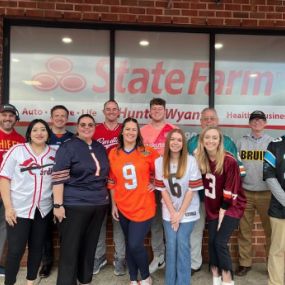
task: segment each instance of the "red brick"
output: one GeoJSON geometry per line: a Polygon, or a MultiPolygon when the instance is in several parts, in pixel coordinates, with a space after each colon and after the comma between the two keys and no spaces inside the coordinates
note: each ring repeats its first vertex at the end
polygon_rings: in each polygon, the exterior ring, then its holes
{"type": "Polygon", "coordinates": [[[84,0],[84,3],[89,4],[101,4],[102,2],[102,0],[84,0]]]}
{"type": "Polygon", "coordinates": [[[151,8],[147,8],[146,13],[146,14],[155,15],[161,15],[163,14],[163,10],[161,9],[151,8]]]}
{"type": "Polygon", "coordinates": [[[144,8],[129,8],[129,12],[132,14],[146,14],[146,9],[144,8]]]}
{"type": "Polygon", "coordinates": [[[96,12],[103,12],[105,13],[110,11],[110,7],[108,6],[97,5],[93,7],[95,13],[96,12]]]}
{"type": "MultiPolygon", "coordinates": [[[[285,25],[285,21],[283,21],[277,20],[276,23],[276,27],[284,27],[285,25]]],[[[285,17],[285,15],[283,16],[285,17]]],[[[285,19],[285,18],[284,18],[284,19],[285,19]]]]}
{"type": "Polygon", "coordinates": [[[275,10],[277,12],[285,13],[285,6],[280,6],[282,7],[278,6],[277,6],[275,10]]]}
{"type": "Polygon", "coordinates": [[[171,23],[172,19],[171,17],[167,16],[156,16],[155,18],[155,22],[158,23],[171,23]]]}
{"type": "Polygon", "coordinates": [[[174,2],[173,5],[174,10],[175,8],[188,9],[190,8],[190,3],[188,2],[174,2]]]}
{"type": "Polygon", "coordinates": [[[63,17],[63,12],[59,11],[45,10],[44,13],[45,18],[58,19],[63,17]]]}
{"type": "Polygon", "coordinates": [[[42,9],[49,9],[54,10],[55,8],[55,3],[47,2],[37,2],[37,8],[42,9]]]}
{"type": "Polygon", "coordinates": [[[265,12],[274,12],[274,7],[269,5],[265,5],[263,6],[258,6],[258,11],[265,12]]]}
{"type": "Polygon", "coordinates": [[[191,23],[195,25],[206,25],[207,23],[206,24],[206,20],[205,18],[193,17],[191,19],[191,23]]]}
{"type": "Polygon", "coordinates": [[[26,15],[28,17],[39,17],[41,18],[45,16],[44,11],[45,10],[26,10],[25,16],[26,15]]]}
{"type": "Polygon", "coordinates": [[[243,12],[233,12],[233,17],[236,18],[249,18],[249,13],[243,12]]]}
{"type": "Polygon", "coordinates": [[[180,10],[174,9],[165,9],[164,11],[164,15],[177,15],[175,16],[180,15],[180,10]]]}
{"type": "Polygon", "coordinates": [[[239,19],[225,19],[225,25],[228,26],[236,27],[240,26],[241,22],[239,19]]]}
{"type": "Polygon", "coordinates": [[[136,6],[143,7],[155,7],[155,2],[153,1],[142,0],[138,0],[138,5],[136,6]]]}
{"type": "Polygon", "coordinates": [[[225,4],[225,10],[236,11],[240,11],[242,10],[242,6],[238,4],[225,4]]]}
{"type": "Polygon", "coordinates": [[[37,3],[35,2],[19,1],[18,3],[18,7],[21,8],[35,8],[33,9],[37,8],[37,3]]]}
{"type": "Polygon", "coordinates": [[[273,20],[259,20],[258,22],[258,26],[263,27],[274,27],[275,25],[275,21],[273,20]]]}
{"type": "Polygon", "coordinates": [[[241,11],[245,11],[246,13],[246,11],[250,12],[258,10],[257,9],[257,7],[256,6],[248,5],[242,5],[241,7],[241,11]]]}
{"type": "Polygon", "coordinates": [[[85,13],[82,15],[82,19],[85,20],[94,20],[96,21],[100,19],[100,14],[98,13],[91,13],[87,12],[89,13],[85,13]]]}
{"type": "Polygon", "coordinates": [[[6,0],[8,1],[0,1],[0,6],[3,7],[17,7],[17,2],[16,1],[12,1],[6,0]]]}
{"type": "Polygon", "coordinates": [[[75,20],[80,20],[82,17],[82,13],[78,12],[70,12],[68,11],[63,13],[63,17],[64,19],[75,20]]]}
{"type": "Polygon", "coordinates": [[[74,8],[75,11],[89,12],[93,10],[93,7],[90,5],[75,5],[74,8]]]}
{"type": "Polygon", "coordinates": [[[266,17],[266,14],[264,13],[263,13],[254,12],[250,13],[250,18],[263,19],[267,18],[266,17]]]}
{"type": "Polygon", "coordinates": [[[121,0],[121,5],[134,6],[138,6],[138,1],[136,0],[121,0]]]}
{"type": "Polygon", "coordinates": [[[72,4],[65,4],[57,3],[56,6],[56,10],[66,10],[64,11],[68,10],[72,10],[74,9],[74,5],[72,4]]]}
{"type": "Polygon", "coordinates": [[[204,17],[214,17],[215,16],[215,12],[213,11],[208,11],[204,10],[206,11],[200,11],[198,12],[199,16],[204,17]]]}
{"type": "Polygon", "coordinates": [[[168,2],[164,1],[165,2],[158,1],[156,2],[155,3],[155,7],[158,8],[162,8],[166,9],[169,8],[168,2]]]}
{"type": "Polygon", "coordinates": [[[119,20],[122,22],[136,22],[136,18],[137,19],[136,15],[124,14],[120,14],[119,16],[119,20]]]}
{"type": "Polygon", "coordinates": [[[120,0],[102,0],[102,4],[105,5],[120,5],[120,0]]]}
{"type": "Polygon", "coordinates": [[[251,2],[251,0],[234,0],[234,3],[239,4],[250,4],[251,2]]]}
{"type": "Polygon", "coordinates": [[[221,3],[219,4],[214,3],[210,3],[206,6],[208,6],[208,9],[213,10],[225,10],[225,5],[221,3]]]}
{"type": "Polygon", "coordinates": [[[173,17],[172,22],[175,24],[188,24],[190,20],[190,18],[188,17],[173,17]]]}
{"type": "Polygon", "coordinates": [[[128,7],[115,6],[112,6],[111,9],[111,11],[109,12],[114,13],[126,13],[130,10],[129,9],[128,7]]]}
{"type": "Polygon", "coordinates": [[[25,13],[24,9],[20,9],[6,8],[5,13],[8,16],[24,16],[25,14],[25,13]]]}
{"type": "Polygon", "coordinates": [[[146,15],[138,15],[137,21],[142,23],[147,22],[154,22],[154,16],[146,15]]]}
{"type": "Polygon", "coordinates": [[[227,18],[231,18],[232,16],[232,12],[228,11],[216,11],[216,15],[214,16],[218,17],[227,18]]]}
{"type": "Polygon", "coordinates": [[[120,17],[116,14],[109,14],[103,13],[101,16],[101,20],[103,21],[110,22],[114,21],[117,22],[119,18],[120,17]]]}
{"type": "Polygon", "coordinates": [[[282,19],[283,18],[283,14],[281,13],[266,13],[266,18],[269,19],[282,19]]]}
{"type": "Polygon", "coordinates": [[[198,16],[198,11],[192,10],[182,10],[182,16],[198,16]]]}
{"type": "Polygon", "coordinates": [[[207,5],[202,3],[191,3],[190,6],[191,9],[196,10],[202,10],[207,8],[207,5]]]}
{"type": "Polygon", "coordinates": [[[252,0],[251,3],[253,5],[266,5],[267,3],[267,1],[265,0],[252,0]]]}

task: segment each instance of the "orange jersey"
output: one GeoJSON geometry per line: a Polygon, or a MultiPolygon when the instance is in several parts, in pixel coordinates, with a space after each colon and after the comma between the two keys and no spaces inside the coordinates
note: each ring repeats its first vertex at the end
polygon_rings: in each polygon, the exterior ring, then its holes
{"type": "Polygon", "coordinates": [[[151,218],[155,215],[156,207],[154,193],[149,191],[148,188],[151,178],[154,174],[154,161],[160,155],[153,148],[146,146],[144,149],[140,148],[128,153],[122,150],[117,151],[117,148],[112,149],[109,154],[110,168],[108,187],[110,190],[114,190],[114,199],[119,210],[125,217],[133,221],[137,221],[138,222],[147,220],[151,218]]]}

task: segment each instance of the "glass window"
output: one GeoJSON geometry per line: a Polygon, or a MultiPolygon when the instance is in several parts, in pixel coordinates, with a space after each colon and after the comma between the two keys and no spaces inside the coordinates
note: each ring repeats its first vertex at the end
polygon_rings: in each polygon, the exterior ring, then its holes
{"type": "Polygon", "coordinates": [[[249,131],[245,129],[248,125],[249,114],[255,110],[261,110],[267,114],[268,118],[268,132],[275,137],[284,132],[275,130],[284,128],[285,122],[285,111],[283,106],[285,105],[285,96],[283,96],[285,88],[285,38],[280,36],[264,36],[242,35],[216,35],[215,89],[215,106],[218,112],[221,124],[226,128],[225,132],[236,138],[249,131]]]}
{"type": "Polygon", "coordinates": [[[205,34],[149,32],[119,31],[116,34],[115,81],[115,99],[119,102],[121,109],[121,118],[132,116],[136,117],[140,123],[147,123],[149,119],[148,115],[149,101],[154,97],[161,97],[167,101],[167,120],[173,124],[186,125],[199,125],[200,111],[208,105],[209,57],[209,36],[205,34]]]}
{"type": "Polygon", "coordinates": [[[11,103],[16,105],[20,112],[22,121],[29,121],[35,118],[41,117],[48,120],[50,116],[49,112],[51,107],[57,104],[64,104],[70,111],[70,121],[73,122],[83,113],[89,113],[95,116],[97,111],[99,116],[102,116],[102,105],[109,97],[109,32],[97,30],[30,27],[24,27],[12,26],[11,31],[10,54],[10,79],[9,86],[10,90],[9,99],[11,103]]]}

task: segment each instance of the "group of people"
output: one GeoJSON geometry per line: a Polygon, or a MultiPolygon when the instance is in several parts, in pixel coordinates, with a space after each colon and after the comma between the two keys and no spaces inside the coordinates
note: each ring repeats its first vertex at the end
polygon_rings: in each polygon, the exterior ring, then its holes
{"type": "Polygon", "coordinates": [[[101,268],[106,265],[106,223],[108,210],[111,205],[115,251],[114,258],[114,275],[125,275],[127,265],[131,285],[152,285],[151,273],[165,266],[165,285],[191,284],[191,275],[200,270],[202,263],[202,239],[206,219],[208,224],[209,267],[213,277],[213,285],[226,285],[233,284],[234,271],[228,246],[228,242],[234,230],[239,227],[239,266],[234,273],[243,277],[252,267],[252,249],[251,234],[255,209],[260,215],[265,232],[270,285],[283,284],[285,243],[279,241],[284,234],[285,205],[284,163],[283,137],[275,140],[265,134],[266,116],[262,111],[254,111],[249,118],[250,134],[243,137],[236,144],[220,131],[217,112],[212,107],[202,110],[200,119],[202,131],[187,142],[184,131],[165,121],[166,103],[161,97],[150,100],[150,123],[141,128],[135,118],[126,118],[122,124],[118,122],[120,111],[116,101],[110,100],[105,103],[103,110],[105,121],[97,126],[92,115],[84,114],[78,118],[75,135],[65,130],[69,111],[60,104],[51,109],[51,127],[42,119],[33,120],[28,126],[25,139],[14,131],[14,126],[19,117],[17,109],[11,104],[0,105],[0,135],[2,164],[0,170],[0,187],[2,202],[0,210],[0,255],[5,241],[4,233],[7,225],[8,250],[5,271],[5,285],[15,284],[22,256],[28,243],[27,285],[33,285],[41,263],[40,277],[48,277],[52,264],[52,247],[53,217],[56,222],[60,237],[60,255],[58,267],[57,285],[90,284],[93,274],[98,274],[101,268]],[[143,241],[150,230],[153,259],[149,265],[147,252],[143,241]]]}

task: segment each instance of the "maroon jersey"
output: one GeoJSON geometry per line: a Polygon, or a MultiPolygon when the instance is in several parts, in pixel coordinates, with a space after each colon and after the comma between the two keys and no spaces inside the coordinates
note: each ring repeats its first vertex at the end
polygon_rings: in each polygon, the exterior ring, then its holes
{"type": "Polygon", "coordinates": [[[111,130],[109,129],[105,123],[101,123],[97,125],[96,126],[95,132],[93,138],[93,139],[101,143],[105,148],[108,154],[110,151],[110,150],[118,145],[118,136],[121,130],[122,126],[121,124],[118,124],[115,129],[111,130]]]}
{"type": "Polygon", "coordinates": [[[13,129],[11,133],[8,134],[0,130],[0,164],[1,164],[3,160],[3,156],[13,145],[26,142],[25,141],[25,138],[21,135],[14,130],[16,129],[13,129]]]}
{"type": "Polygon", "coordinates": [[[203,182],[205,190],[205,204],[207,219],[210,220],[218,219],[220,207],[226,210],[225,215],[230,216],[236,218],[241,218],[243,214],[245,208],[246,202],[244,191],[241,186],[241,180],[239,167],[237,163],[236,159],[229,154],[226,154],[224,161],[223,173],[219,175],[215,173],[215,162],[210,162],[211,173],[207,173],[203,175],[203,182]]]}

